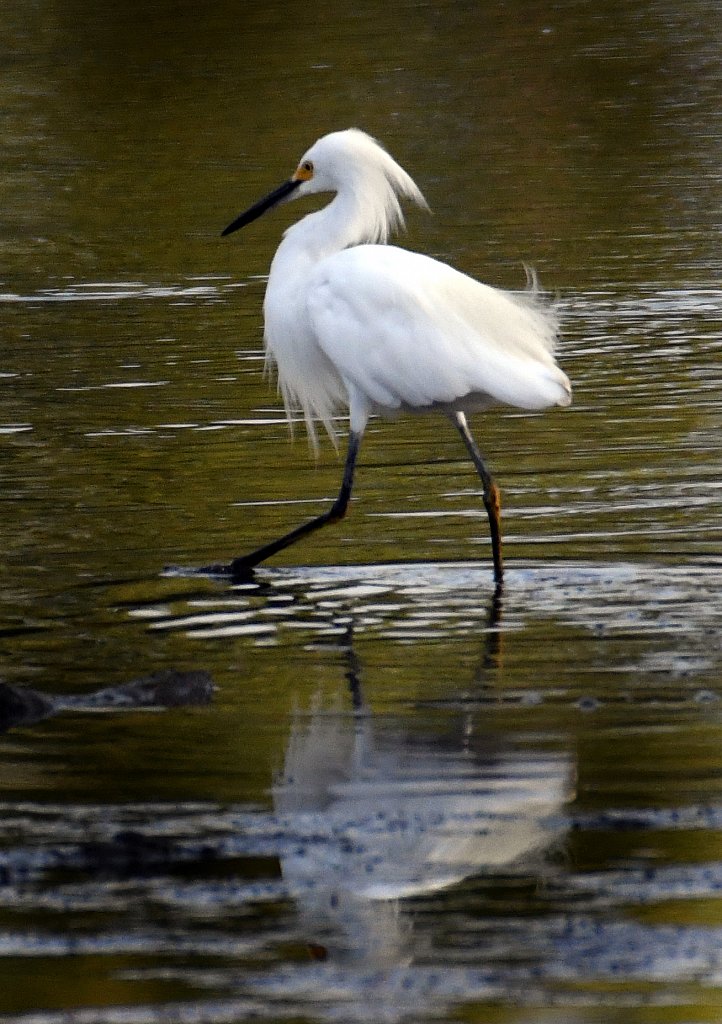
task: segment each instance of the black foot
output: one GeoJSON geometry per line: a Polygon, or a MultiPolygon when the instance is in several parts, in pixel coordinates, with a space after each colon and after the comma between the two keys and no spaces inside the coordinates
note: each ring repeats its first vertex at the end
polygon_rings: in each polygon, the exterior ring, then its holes
{"type": "Polygon", "coordinates": [[[248,582],[254,578],[254,573],[255,563],[249,563],[244,557],[238,557],[231,562],[230,565],[224,567],[225,572],[235,583],[248,582]]]}
{"type": "Polygon", "coordinates": [[[215,564],[204,566],[194,570],[194,573],[200,575],[225,578],[231,576],[231,569],[230,565],[219,563],[215,564]]]}
{"type": "Polygon", "coordinates": [[[205,577],[228,579],[236,583],[247,582],[253,579],[253,567],[246,564],[240,557],[229,564],[220,563],[191,568],[173,565],[165,566],[163,570],[163,576],[173,576],[192,577],[196,576],[205,577]]]}

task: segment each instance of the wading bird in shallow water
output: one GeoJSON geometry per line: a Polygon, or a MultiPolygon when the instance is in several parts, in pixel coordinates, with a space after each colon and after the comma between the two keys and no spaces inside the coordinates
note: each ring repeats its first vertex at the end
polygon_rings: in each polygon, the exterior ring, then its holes
{"type": "Polygon", "coordinates": [[[392,231],[403,224],[401,197],[426,208],[425,199],[412,179],[373,138],[357,129],[348,129],[323,136],[305,153],[292,177],[233,221],[223,232],[224,236],[244,227],[281,202],[311,193],[335,193],[329,205],[308,215],[287,230],[272,262],[264,303],[266,359],[277,367],[279,388],[288,414],[300,408],[315,447],[315,423],[320,420],[335,443],[334,415],[347,408],[350,420],[348,447],[340,493],[327,512],[226,566],[208,567],[238,579],[248,576],[256,565],[328,523],[346,515],[361,440],[370,415],[438,411],[447,415],[459,432],[480,477],[490,526],[495,581],[500,584],[503,576],[499,491],[469,430],[466,415],[501,404],[532,411],[571,403],[570,381],[554,362],[557,319],[533,288],[520,295],[487,286],[434,259],[386,243],[392,231]]]}

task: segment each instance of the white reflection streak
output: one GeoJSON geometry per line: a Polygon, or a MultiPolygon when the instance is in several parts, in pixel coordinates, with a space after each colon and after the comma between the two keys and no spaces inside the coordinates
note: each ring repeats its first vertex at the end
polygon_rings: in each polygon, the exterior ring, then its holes
{"type": "Polygon", "coordinates": [[[487,758],[468,749],[461,734],[453,747],[432,736],[421,739],[374,727],[374,719],[363,706],[352,716],[322,709],[318,701],[309,715],[297,715],[293,722],[282,775],[272,792],[277,813],[297,820],[301,838],[293,850],[282,855],[282,875],[297,903],[309,940],[321,940],[329,951],[364,967],[393,969],[411,962],[410,919],[400,914],[403,899],[428,895],[458,884],[471,875],[497,871],[540,857],[565,829],[559,810],[571,795],[572,768],[567,756],[493,750],[487,758]]]}

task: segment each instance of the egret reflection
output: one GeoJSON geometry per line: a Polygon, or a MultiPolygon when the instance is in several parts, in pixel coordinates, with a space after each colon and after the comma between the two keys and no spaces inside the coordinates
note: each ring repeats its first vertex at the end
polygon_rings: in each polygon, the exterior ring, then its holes
{"type": "Polygon", "coordinates": [[[297,712],[292,721],[283,768],[272,791],[276,814],[294,823],[297,840],[280,857],[284,881],[297,902],[307,940],[333,957],[360,962],[369,967],[402,966],[413,959],[413,917],[403,911],[413,907],[413,900],[438,894],[478,875],[540,872],[549,851],[559,845],[567,828],[562,809],[573,793],[573,766],[569,755],[515,746],[510,738],[475,731],[475,711],[461,710],[454,721],[440,727],[425,717],[375,714],[363,697],[358,657],[349,647],[350,698],[325,701],[318,695],[308,710],[297,712]]]}

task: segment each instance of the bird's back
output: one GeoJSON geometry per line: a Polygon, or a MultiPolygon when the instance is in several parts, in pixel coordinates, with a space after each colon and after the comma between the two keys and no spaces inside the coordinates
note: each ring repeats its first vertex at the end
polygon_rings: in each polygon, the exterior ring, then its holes
{"type": "Polygon", "coordinates": [[[527,410],[570,404],[570,382],[556,364],[553,353],[557,334],[556,314],[533,291],[518,295],[487,286],[438,261],[394,246],[361,245],[336,253],[319,262],[308,277],[306,296],[308,312],[317,342],[355,396],[363,396],[370,412],[403,408],[420,409],[441,405],[461,408],[503,403],[527,410]]]}

